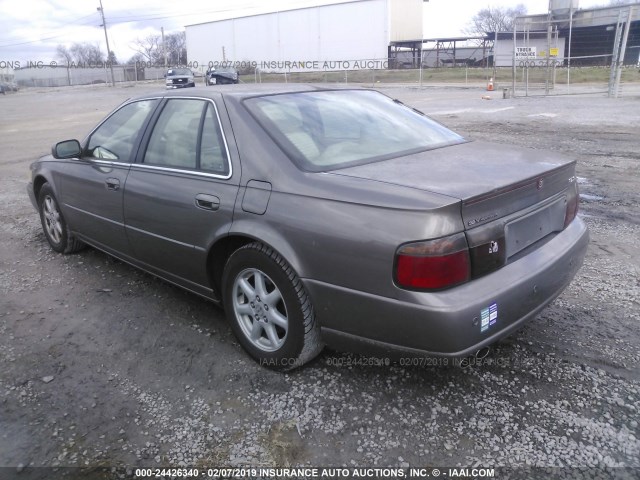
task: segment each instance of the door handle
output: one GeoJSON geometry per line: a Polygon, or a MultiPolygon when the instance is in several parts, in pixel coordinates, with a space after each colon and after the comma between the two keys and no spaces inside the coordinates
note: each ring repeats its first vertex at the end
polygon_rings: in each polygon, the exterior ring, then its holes
{"type": "Polygon", "coordinates": [[[120,182],[118,179],[114,178],[107,178],[105,181],[106,187],[108,190],[112,190],[116,191],[118,190],[120,186],[120,182]]]}
{"type": "Polygon", "coordinates": [[[219,209],[220,204],[220,200],[217,196],[205,194],[198,194],[195,198],[195,202],[196,206],[203,209],[210,210],[214,211],[219,209]]]}

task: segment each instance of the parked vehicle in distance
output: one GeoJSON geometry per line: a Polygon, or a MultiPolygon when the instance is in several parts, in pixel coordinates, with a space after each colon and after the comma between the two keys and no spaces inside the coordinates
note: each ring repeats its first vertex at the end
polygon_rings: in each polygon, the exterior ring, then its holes
{"type": "Polygon", "coordinates": [[[207,85],[225,84],[235,84],[239,83],[239,73],[235,68],[231,67],[219,67],[215,68],[211,67],[207,71],[205,75],[205,80],[207,85]]]}
{"type": "Polygon", "coordinates": [[[195,80],[193,72],[188,68],[168,68],[165,78],[166,78],[166,89],[172,89],[188,87],[195,87],[195,80]]]}
{"type": "Polygon", "coordinates": [[[369,89],[317,89],[310,85],[241,85],[183,95],[176,91],[130,99],[108,116],[83,141],[69,140],[55,144],[50,154],[32,163],[28,195],[39,213],[47,241],[56,252],[71,253],[87,244],[224,306],[230,325],[243,348],[263,365],[279,369],[294,368],[314,358],[326,344],[338,349],[403,355],[465,357],[497,341],[530,321],[568,285],[582,264],[588,242],[588,230],[579,216],[575,161],[555,153],[468,140],[401,102],[369,89]]]}
{"type": "Polygon", "coordinates": [[[9,83],[5,82],[4,83],[0,83],[0,92],[1,94],[5,94],[7,92],[16,92],[20,89],[19,88],[16,83],[7,82],[9,83]]]}

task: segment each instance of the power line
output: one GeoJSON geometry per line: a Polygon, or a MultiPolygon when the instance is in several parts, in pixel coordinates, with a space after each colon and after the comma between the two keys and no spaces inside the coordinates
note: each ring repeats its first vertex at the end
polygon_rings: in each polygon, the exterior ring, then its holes
{"type": "MultiPolygon", "coordinates": [[[[243,9],[247,10],[259,8],[260,3],[250,2],[242,4],[236,4],[234,7],[213,9],[199,10],[192,11],[188,13],[170,13],[170,10],[161,11],[151,14],[135,15],[107,16],[107,19],[111,25],[131,23],[143,21],[158,20],[173,18],[185,17],[210,13],[219,13],[236,12],[243,9]]],[[[47,35],[34,40],[0,44],[2,48],[33,44],[62,37],[69,35],[69,33],[62,33],[53,35],[43,34],[47,35]]],[[[68,22],[65,26],[69,25],[88,26],[93,22],[76,23],[95,15],[95,13],[93,13],[68,22]]]]}
{"type": "Polygon", "coordinates": [[[239,8],[230,8],[226,9],[207,10],[188,13],[170,14],[161,14],[163,13],[134,16],[118,16],[110,17],[111,24],[120,24],[137,22],[143,20],[157,20],[198,15],[209,13],[223,13],[237,11],[239,8]]]}
{"type": "MultiPolygon", "coordinates": [[[[25,45],[37,43],[44,41],[62,37],[69,35],[69,31],[64,33],[62,33],[49,36],[45,36],[34,40],[25,41],[13,43],[6,43],[0,44],[0,47],[9,47],[25,45]]],[[[94,22],[90,21],[81,23],[77,23],[77,21],[70,23],[79,27],[84,26],[89,26],[94,22]]],[[[83,19],[87,18],[90,16],[96,16],[93,12],[92,14],[80,18],[83,19]]],[[[54,33],[53,31],[49,33],[54,33]]]]}

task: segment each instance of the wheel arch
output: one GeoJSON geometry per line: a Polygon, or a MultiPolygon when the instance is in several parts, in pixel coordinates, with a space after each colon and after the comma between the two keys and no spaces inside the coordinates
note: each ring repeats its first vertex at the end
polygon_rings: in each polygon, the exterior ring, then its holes
{"type": "Polygon", "coordinates": [[[33,182],[33,190],[35,197],[35,198],[37,202],[42,188],[42,187],[45,183],[49,183],[51,186],[51,188],[55,190],[54,186],[49,181],[44,175],[40,174],[39,174],[34,177],[33,182]]]}
{"type": "Polygon", "coordinates": [[[211,286],[216,293],[222,295],[222,279],[225,265],[232,253],[247,244],[254,242],[259,242],[269,247],[279,254],[293,269],[299,277],[303,277],[305,273],[302,262],[290,243],[280,234],[270,229],[265,230],[262,225],[259,233],[255,228],[245,228],[241,225],[233,229],[228,235],[217,240],[209,249],[207,257],[207,272],[211,286]]]}

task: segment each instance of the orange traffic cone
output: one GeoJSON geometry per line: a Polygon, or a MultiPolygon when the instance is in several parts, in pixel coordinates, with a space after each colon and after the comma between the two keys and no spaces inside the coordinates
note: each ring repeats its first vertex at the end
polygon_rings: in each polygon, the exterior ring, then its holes
{"type": "Polygon", "coordinates": [[[494,85],[493,78],[492,76],[489,80],[487,87],[487,91],[494,91],[494,85]]]}

